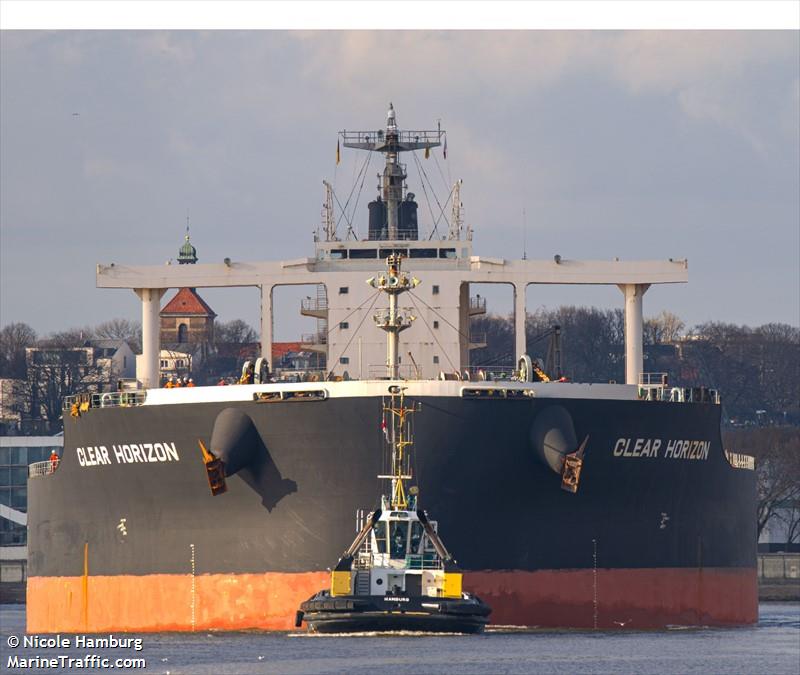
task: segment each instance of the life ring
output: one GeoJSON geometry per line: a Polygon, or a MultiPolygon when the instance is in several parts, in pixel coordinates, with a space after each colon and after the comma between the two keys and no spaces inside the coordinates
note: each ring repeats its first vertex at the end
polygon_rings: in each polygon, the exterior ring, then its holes
{"type": "Polygon", "coordinates": [[[110,393],[104,393],[101,397],[101,407],[106,407],[112,405],[112,397],[110,393]]]}
{"type": "Polygon", "coordinates": [[[526,382],[533,382],[533,366],[532,361],[529,355],[523,354],[520,358],[518,363],[519,375],[519,381],[526,382]]]}

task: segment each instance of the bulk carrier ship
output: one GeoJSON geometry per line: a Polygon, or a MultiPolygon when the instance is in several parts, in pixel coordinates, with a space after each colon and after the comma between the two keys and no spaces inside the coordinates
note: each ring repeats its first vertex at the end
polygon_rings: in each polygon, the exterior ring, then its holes
{"type": "MultiPolygon", "coordinates": [[[[97,265],[98,287],[134,289],[142,301],[143,347],[136,391],[82,395],[64,401],[64,454],[59,464],[32,465],[29,481],[27,631],[184,631],[200,629],[292,629],[298,605],[329,582],[329,566],[354,537],[354,513],[375,501],[385,433],[376,423],[389,388],[401,386],[408,401],[425,409],[415,422],[415,478],[426,509],[435,515],[459,561],[464,585],[492,606],[492,624],[592,628],[749,624],[757,620],[755,481],[752,458],[726,452],[721,443],[719,398],[714,390],[676,388],[642,371],[642,296],[651,284],[686,282],[686,261],[508,260],[473,256],[471,232],[462,225],[459,181],[451,190],[448,233],[420,237],[415,197],[406,188],[407,169],[399,158],[447,148],[445,131],[401,131],[391,106],[384,129],[340,133],[339,144],[385,157],[378,198],[370,203],[368,237],[358,241],[352,222],[341,236],[328,183],[323,230],[315,236],[315,256],[291,261],[151,266],[97,265]],[[261,291],[261,351],[249,385],[159,389],[158,311],[166,288],[256,285],[261,291]],[[615,284],[623,291],[626,317],[626,384],[551,381],[525,354],[525,289],[536,283],[615,284]],[[326,352],[329,372],[315,381],[288,382],[270,374],[273,288],[293,284],[315,284],[324,291],[302,303],[302,313],[317,318],[322,328],[305,342],[326,352]],[[515,288],[515,367],[498,373],[470,367],[470,350],[482,342],[469,334],[470,317],[486,307],[469,293],[473,283],[505,283],[515,288]],[[405,269],[422,282],[408,294],[411,306],[388,310],[377,304],[374,278],[384,273],[387,256],[402,256],[405,269]],[[377,327],[393,324],[404,331],[398,347],[388,349],[377,327]]],[[[368,171],[366,159],[356,181],[368,171]]]]}

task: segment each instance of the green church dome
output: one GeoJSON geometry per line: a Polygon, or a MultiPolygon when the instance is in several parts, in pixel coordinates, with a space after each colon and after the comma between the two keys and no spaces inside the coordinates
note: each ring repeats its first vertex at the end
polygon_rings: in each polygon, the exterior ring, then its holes
{"type": "Polygon", "coordinates": [[[190,237],[187,225],[187,231],[185,236],[185,240],[179,251],[178,260],[178,264],[195,264],[197,261],[196,249],[190,242],[190,237]]]}

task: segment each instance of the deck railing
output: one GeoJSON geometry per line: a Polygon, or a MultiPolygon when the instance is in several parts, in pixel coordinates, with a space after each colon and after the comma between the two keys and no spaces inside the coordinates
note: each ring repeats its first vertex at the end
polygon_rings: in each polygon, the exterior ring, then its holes
{"type": "Polygon", "coordinates": [[[735,468],[753,470],[755,469],[755,459],[753,456],[725,450],[725,455],[730,465],[735,468]]]}
{"type": "Polygon", "coordinates": [[[758,573],[759,579],[763,582],[767,581],[772,582],[794,581],[795,583],[800,580],[800,554],[784,553],[780,553],[768,554],[762,553],[758,555],[758,573]]]}
{"type": "Polygon", "coordinates": [[[147,392],[144,390],[138,390],[134,391],[114,392],[71,395],[64,398],[63,406],[63,410],[72,412],[74,404],[79,412],[85,412],[88,408],[111,407],[130,407],[143,405],[146,399],[147,392]]]}
{"type": "Polygon", "coordinates": [[[37,477],[49,475],[55,472],[60,464],[60,460],[47,460],[29,464],[28,469],[28,477],[37,477]]]}

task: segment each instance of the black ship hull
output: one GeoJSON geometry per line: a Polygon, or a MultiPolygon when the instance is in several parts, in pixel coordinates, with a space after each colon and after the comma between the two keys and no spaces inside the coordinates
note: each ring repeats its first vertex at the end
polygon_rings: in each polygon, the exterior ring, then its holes
{"type": "MultiPolygon", "coordinates": [[[[65,417],[64,458],[55,474],[29,480],[29,552],[28,629],[35,632],[63,630],[189,630],[195,627],[291,629],[298,604],[329,581],[326,569],[353,538],[356,510],[374,507],[383,454],[379,396],[354,396],[302,401],[201,403],[92,409],[77,418],[65,417]],[[228,479],[228,493],[212,498],[198,442],[209,445],[218,415],[231,408],[249,417],[257,432],[254,454],[243,469],[228,479]]],[[[732,467],[721,445],[718,405],[586,398],[465,399],[458,396],[418,396],[423,411],[416,416],[414,472],[426,509],[436,514],[464,574],[464,587],[484,598],[494,610],[492,621],[501,624],[593,626],[631,622],[633,626],[751,623],[757,619],[756,578],[755,481],[752,471],[732,467]],[[577,439],[588,437],[579,488],[575,495],[561,489],[561,478],[536,454],[534,424],[554,405],[568,412],[577,439]]]]}

